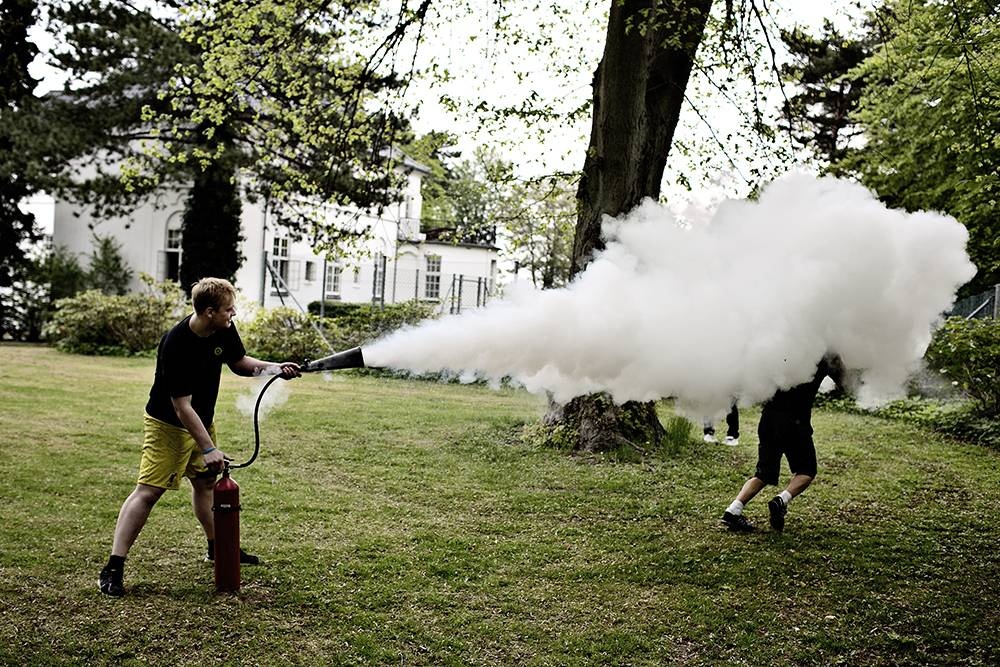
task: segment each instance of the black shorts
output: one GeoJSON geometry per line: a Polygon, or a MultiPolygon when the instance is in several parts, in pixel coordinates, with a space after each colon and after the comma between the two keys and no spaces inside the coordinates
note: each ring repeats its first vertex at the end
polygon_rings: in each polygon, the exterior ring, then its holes
{"type": "Polygon", "coordinates": [[[813,431],[808,419],[799,419],[781,412],[763,412],[758,427],[759,444],[758,449],[758,460],[754,476],[770,485],[778,485],[782,454],[786,457],[792,474],[800,474],[815,477],[817,473],[817,460],[812,435],[813,431]]]}

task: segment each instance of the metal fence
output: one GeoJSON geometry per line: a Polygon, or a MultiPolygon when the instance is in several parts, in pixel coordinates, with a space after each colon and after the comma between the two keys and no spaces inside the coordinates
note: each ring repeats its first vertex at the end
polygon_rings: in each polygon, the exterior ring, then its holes
{"type": "Polygon", "coordinates": [[[968,319],[977,318],[990,319],[1000,319],[1000,285],[995,285],[994,287],[981,293],[958,300],[949,315],[964,317],[968,319]]]}
{"type": "Polygon", "coordinates": [[[416,301],[438,304],[437,310],[441,313],[457,314],[467,310],[486,306],[495,294],[495,286],[489,277],[450,273],[430,273],[416,269],[394,271],[392,267],[384,267],[374,272],[371,290],[371,302],[375,305],[416,301]]]}

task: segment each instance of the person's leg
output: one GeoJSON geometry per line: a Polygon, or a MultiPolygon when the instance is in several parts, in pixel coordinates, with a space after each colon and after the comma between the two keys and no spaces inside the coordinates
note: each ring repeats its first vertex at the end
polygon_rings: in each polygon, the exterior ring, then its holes
{"type": "Polygon", "coordinates": [[[793,498],[802,493],[811,483],[814,479],[814,476],[798,473],[793,475],[783,493],[787,493],[789,497],[786,499],[786,504],[793,498]]]}
{"type": "Polygon", "coordinates": [[[709,443],[713,443],[717,442],[715,435],[714,422],[710,419],[705,419],[703,422],[703,441],[709,443]]]}
{"type": "Polygon", "coordinates": [[[740,435],[739,420],[739,412],[736,404],[734,403],[730,411],[726,416],[727,432],[725,443],[733,446],[738,445],[739,435],[740,435]]]}
{"type": "Polygon", "coordinates": [[[756,496],[767,484],[764,480],[755,476],[746,481],[735,499],[744,505],[756,496]]]}
{"type": "Polygon", "coordinates": [[[122,597],[125,593],[123,581],[125,561],[131,548],[148,519],[154,505],[166,490],[138,482],[136,487],[123,503],[119,513],[115,528],[111,554],[106,565],[102,568],[98,578],[98,587],[103,594],[114,597],[122,597]]]}
{"type": "Polygon", "coordinates": [[[115,529],[111,555],[125,558],[138,536],[147,521],[153,507],[166,490],[140,483],[125,500],[120,510],[115,529]]]}
{"type": "Polygon", "coordinates": [[[123,575],[126,556],[146,523],[153,507],[167,489],[178,489],[180,476],[184,466],[179,447],[181,429],[159,421],[145,415],[143,426],[143,445],[136,488],[125,500],[120,510],[116,524],[110,558],[98,577],[99,588],[103,594],[118,597],[124,595],[123,575]]]}
{"type": "Polygon", "coordinates": [[[758,425],[758,458],[754,475],[745,482],[737,496],[723,514],[721,521],[732,530],[743,531],[753,530],[753,526],[742,514],[744,506],[766,486],[777,484],[780,471],[781,451],[777,444],[779,441],[775,421],[765,410],[758,425]]]}
{"type": "Polygon", "coordinates": [[[768,502],[769,516],[769,521],[772,528],[779,532],[783,531],[786,516],[791,499],[801,494],[813,481],[817,472],[817,465],[815,449],[811,436],[811,427],[808,432],[802,434],[786,453],[790,468],[793,474],[787,486],[783,491],[768,502]]]}

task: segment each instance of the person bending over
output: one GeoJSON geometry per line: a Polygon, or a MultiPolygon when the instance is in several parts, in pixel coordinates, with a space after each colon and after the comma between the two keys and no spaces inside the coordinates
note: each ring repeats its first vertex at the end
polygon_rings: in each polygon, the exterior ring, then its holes
{"type": "MultiPolygon", "coordinates": [[[[222,365],[227,365],[236,375],[251,376],[266,373],[280,374],[285,380],[300,376],[299,366],[291,362],[274,363],[249,357],[232,320],[235,315],[235,289],[227,280],[203,277],[192,288],[193,312],[170,329],[159,342],[154,378],[145,409],[143,443],[137,485],[122,505],[117,519],[110,558],[99,574],[99,588],[102,593],[116,597],[124,596],[123,575],[126,557],[148,518],[153,507],[166,490],[179,490],[181,477],[187,477],[191,483],[193,511],[208,540],[207,560],[214,560],[214,519],[212,509],[214,484],[224,465],[225,455],[217,446],[214,418],[222,365]]],[[[257,557],[241,551],[241,562],[251,564],[259,562],[257,557]]]]}
{"type": "Polygon", "coordinates": [[[827,356],[819,363],[812,379],[786,390],[780,390],[764,404],[758,427],[758,459],[754,475],[745,482],[737,496],[725,511],[720,521],[732,531],[750,531],[755,528],[743,514],[744,506],[767,486],[778,484],[782,455],[787,459],[792,476],[786,488],[768,502],[769,522],[774,531],[783,531],[789,503],[809,486],[817,474],[817,459],[812,437],[811,412],[818,390],[825,377],[829,376],[841,387],[843,383],[843,367],[838,357],[827,356]]]}

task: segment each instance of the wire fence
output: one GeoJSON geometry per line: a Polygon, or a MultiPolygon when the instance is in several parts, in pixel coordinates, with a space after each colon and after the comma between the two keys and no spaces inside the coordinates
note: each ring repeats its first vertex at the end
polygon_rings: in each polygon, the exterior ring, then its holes
{"type": "Polygon", "coordinates": [[[494,296],[496,291],[494,282],[490,277],[455,273],[431,273],[417,269],[393,271],[390,267],[389,270],[376,269],[371,286],[371,302],[375,305],[380,305],[413,301],[438,304],[436,309],[441,313],[457,314],[467,310],[484,307],[494,296]]]}
{"type": "Polygon", "coordinates": [[[1000,283],[992,288],[978,294],[958,300],[949,315],[963,317],[967,319],[1000,319],[1000,283]]]}

